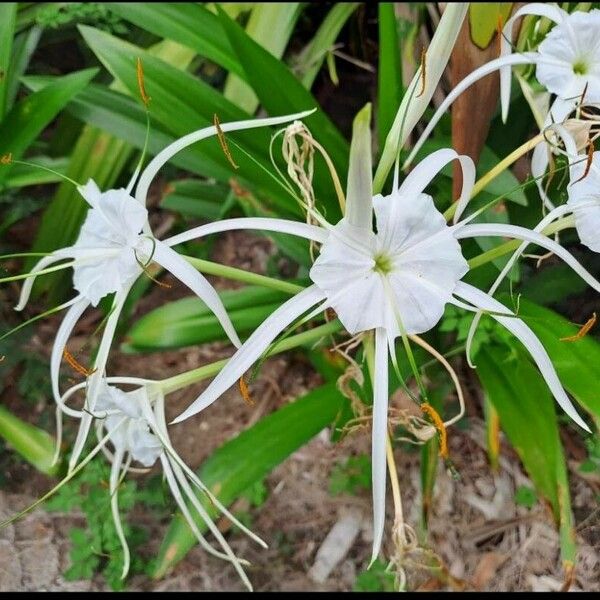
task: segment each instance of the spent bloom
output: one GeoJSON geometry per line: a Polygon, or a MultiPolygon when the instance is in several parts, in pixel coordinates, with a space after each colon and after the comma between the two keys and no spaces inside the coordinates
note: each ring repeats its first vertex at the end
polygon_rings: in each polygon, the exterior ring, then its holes
{"type": "Polygon", "coordinates": [[[321,243],[321,250],[309,273],[313,284],[286,302],[266,319],[237,351],[205,390],[174,422],[179,422],[199,412],[215,401],[259,359],[280,333],[308,312],[305,321],[328,308],[333,308],[345,328],[352,334],[374,331],[375,343],[372,445],[374,520],[373,558],[378,554],[382,539],[384,523],[388,388],[388,355],[396,365],[395,340],[430,330],[439,322],[448,303],[473,312],[484,310],[517,337],[529,351],[561,407],[583,428],[588,429],[570,401],[543,346],[528,326],[509,309],[483,292],[461,280],[468,271],[468,265],[462,254],[459,240],[479,236],[499,236],[526,240],[555,252],[599,292],[600,284],[559,244],[535,231],[511,225],[470,223],[472,217],[459,220],[469,200],[476,172],[472,160],[449,149],[436,151],[418,164],[400,185],[397,180],[397,169],[392,193],[386,196],[372,194],[370,110],[367,106],[355,119],[351,149],[345,216],[333,226],[315,212],[318,226],[277,219],[230,219],[198,227],[173,238],[170,243],[179,243],[216,232],[242,228],[263,229],[296,235],[321,243]],[[463,173],[463,185],[453,224],[448,225],[425,190],[437,173],[453,160],[459,160],[463,173]]]}
{"type": "MultiPolygon", "coordinates": [[[[129,570],[130,554],[123,530],[119,512],[119,485],[123,477],[130,471],[140,471],[139,467],[131,466],[138,463],[147,469],[158,462],[174,499],[201,546],[212,555],[232,563],[246,586],[251,590],[252,586],[243,569],[247,562],[237,558],[210,515],[207,506],[215,508],[260,545],[266,547],[262,540],[236,519],[180,457],[171,442],[166,422],[164,394],[158,382],[130,377],[101,378],[96,405],[95,423],[99,442],[86,458],[72,470],[74,474],[101,450],[111,464],[109,488],[113,521],[123,549],[124,557],[122,577],[126,576],[129,570]],[[199,531],[198,520],[203,521],[222,549],[216,550],[199,531]],[[118,385],[136,386],[130,391],[123,391],[118,385]]],[[[72,387],[60,398],[59,407],[65,414],[80,420],[88,416],[88,412],[74,409],[68,404],[77,392],[85,389],[85,382],[72,387]]]]}
{"type": "MultiPolygon", "coordinates": [[[[131,287],[151,262],[155,262],[173,275],[193,291],[215,314],[232,343],[239,348],[240,340],[216,291],[206,278],[170,247],[169,240],[160,241],[153,235],[148,222],[148,212],[145,205],[149,186],[161,168],[175,154],[192,144],[221,132],[228,132],[280,124],[308,115],[309,111],[288,116],[241,121],[203,128],[178,139],[160,152],[140,174],[141,166],[137,168],[127,187],[102,192],[92,179],[77,189],[90,207],[76,242],[72,246],[57,250],[41,259],[28,274],[19,277],[26,278],[16,310],[22,310],[28,301],[35,278],[39,275],[65,268],[73,268],[73,285],[78,295],[57,309],[68,309],[58,330],[51,354],[51,382],[55,400],[60,399],[59,370],[68,339],[80,317],[88,307],[97,305],[100,300],[110,294],[114,296],[93,367],[88,376],[86,407],[92,414],[95,410],[110,349],[120,315],[131,287]]],[[[81,419],[81,425],[70,460],[70,469],[74,467],[80,455],[92,421],[92,415],[88,414],[81,419]]]]}

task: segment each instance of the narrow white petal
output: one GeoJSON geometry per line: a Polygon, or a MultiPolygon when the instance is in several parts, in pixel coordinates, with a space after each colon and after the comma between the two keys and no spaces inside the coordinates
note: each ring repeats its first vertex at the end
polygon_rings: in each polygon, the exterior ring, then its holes
{"type": "Polygon", "coordinates": [[[55,263],[65,259],[66,257],[62,256],[58,256],[54,253],[39,260],[32,269],[28,278],[24,282],[21,291],[18,304],[14,307],[16,311],[22,311],[26,305],[30,296],[32,288],[38,273],[55,263]]]}
{"type": "Polygon", "coordinates": [[[126,539],[124,534],[119,512],[118,501],[118,490],[121,468],[123,461],[124,453],[122,449],[117,448],[111,468],[109,486],[109,490],[111,498],[111,510],[116,532],[123,551],[123,567],[120,579],[124,579],[128,573],[130,565],[130,553],[126,539]]]}
{"type": "Polygon", "coordinates": [[[181,487],[188,497],[193,506],[226,553],[237,572],[249,591],[253,590],[252,585],[243,569],[240,561],[235,555],[228,543],[210,517],[208,513],[194,493],[178,465],[172,462],[171,465],[174,473],[181,487]]]}
{"type": "Polygon", "coordinates": [[[144,415],[153,432],[160,440],[170,460],[175,462],[178,465],[197,488],[207,495],[213,505],[227,518],[242,531],[257,543],[264,548],[268,547],[266,543],[258,536],[239,521],[218,499],[204,483],[200,479],[186,464],[181,458],[172,445],[170,439],[165,418],[164,405],[164,397],[161,392],[155,402],[155,407],[153,412],[147,396],[142,399],[142,407],[144,415]]]}
{"type": "Polygon", "coordinates": [[[385,143],[381,158],[375,174],[374,183],[375,192],[378,193],[382,190],[390,170],[397,160],[399,152],[417,124],[428,106],[448,63],[459,33],[468,10],[468,3],[462,2],[447,3],[443,14],[427,50],[424,68],[419,68],[415,74],[404,95],[385,143]]]}
{"type": "Polygon", "coordinates": [[[173,496],[187,523],[203,549],[212,555],[223,560],[233,561],[229,556],[214,549],[206,540],[199,530],[195,520],[192,516],[182,495],[173,473],[167,456],[163,453],[160,458],[163,469],[168,485],[173,496]]]}
{"type": "Polygon", "coordinates": [[[383,537],[385,518],[386,472],[387,417],[388,405],[388,342],[386,329],[377,327],[375,337],[375,369],[373,387],[374,391],[373,404],[372,451],[373,523],[374,534],[371,563],[376,559],[380,551],[383,537]]]}
{"type": "Polygon", "coordinates": [[[537,53],[524,53],[520,54],[511,55],[492,60],[475,70],[462,80],[448,95],[439,107],[433,116],[408,157],[403,166],[404,170],[411,164],[418,152],[445,112],[456,99],[461,94],[468,88],[480,79],[504,66],[508,66],[534,63],[537,57],[537,53]]]}
{"type": "MultiPolygon", "coordinates": [[[[524,242],[513,254],[508,261],[487,293],[491,296],[496,292],[502,282],[509,273],[513,266],[528,246],[528,242],[524,242]]],[[[558,207],[546,215],[546,217],[539,222],[533,231],[540,232],[552,222],[572,210],[567,204],[558,207]]],[[[471,367],[474,368],[471,355],[471,350],[474,336],[482,315],[479,311],[475,316],[468,332],[466,343],[466,353],[467,359],[471,367]]]]}
{"type": "Polygon", "coordinates": [[[52,350],[50,362],[50,373],[52,390],[55,401],[60,405],[61,396],[59,386],[59,378],[60,364],[69,338],[77,322],[83,313],[89,306],[89,302],[79,296],[66,313],[56,334],[52,350]]]}
{"type": "MultiPolygon", "coordinates": [[[[175,141],[160,152],[147,166],[142,173],[136,191],[135,198],[141,203],[145,205],[147,194],[150,184],[163,165],[167,163],[170,158],[185,148],[199,141],[217,134],[217,128],[212,125],[189,134],[175,141]]],[[[277,125],[303,118],[313,113],[315,109],[279,117],[259,119],[253,119],[221,124],[220,128],[223,133],[277,125]]]]}
{"type": "Polygon", "coordinates": [[[399,192],[402,196],[415,197],[421,194],[438,173],[449,163],[454,160],[458,160],[461,166],[463,175],[462,188],[454,218],[454,223],[458,220],[468,203],[475,180],[476,169],[472,159],[468,156],[464,155],[460,155],[455,151],[451,149],[442,149],[432,153],[415,166],[400,187],[399,192]]]}
{"type": "Polygon", "coordinates": [[[324,294],[316,285],[307,288],[286,302],[268,317],[253,333],[234,355],[201,395],[180,415],[171,423],[178,423],[196,414],[214,402],[228,389],[259,359],[269,346],[284,329],[313,306],[324,299],[324,294]]]}
{"type": "MultiPolygon", "coordinates": [[[[568,13],[556,6],[542,3],[531,3],[520,8],[511,18],[507,20],[502,32],[500,58],[506,57],[510,53],[513,34],[513,27],[516,20],[522,16],[529,15],[544,16],[557,23],[561,22],[568,13]]],[[[506,122],[509,106],[511,86],[511,71],[510,67],[506,66],[500,69],[500,83],[502,116],[503,122],[506,122]]]]}
{"type": "Polygon", "coordinates": [[[587,283],[596,290],[600,292],[600,283],[577,261],[573,255],[556,242],[544,235],[520,226],[500,224],[470,224],[458,229],[457,228],[455,235],[457,239],[480,236],[491,236],[510,237],[523,240],[540,246],[554,253],[566,263],[587,283]]]}
{"type": "Polygon", "coordinates": [[[544,183],[544,175],[549,163],[549,152],[550,150],[546,142],[540,142],[535,148],[532,154],[531,161],[531,174],[534,180],[541,198],[545,206],[552,210],[554,206],[546,193],[544,183]]]}
{"type": "Polygon", "coordinates": [[[370,124],[371,120],[371,105],[367,104],[356,116],[353,123],[353,130],[350,153],[346,200],[346,209],[345,218],[354,227],[372,230],[372,153],[370,124]]]}
{"type": "Polygon", "coordinates": [[[537,337],[527,325],[502,304],[483,292],[468,284],[461,282],[456,286],[455,293],[456,295],[475,305],[481,310],[493,311],[490,315],[520,340],[529,352],[558,403],[568,416],[587,432],[591,431],[578,413],[563,388],[551,360],[543,346],[537,337]],[[505,313],[506,317],[496,313],[505,313]]]}
{"type": "Polygon", "coordinates": [[[324,243],[329,235],[326,229],[304,223],[281,219],[257,217],[249,217],[247,218],[236,218],[223,220],[206,224],[178,234],[163,241],[163,243],[171,247],[181,243],[200,238],[213,234],[227,231],[243,229],[269,231],[294,235],[303,238],[320,243],[324,243]]]}
{"type": "Polygon", "coordinates": [[[152,259],[176,277],[196,294],[216,316],[230,340],[236,347],[240,347],[241,343],[227,312],[218,294],[215,289],[202,274],[176,252],[164,243],[156,240],[152,259]]]}
{"type": "Polygon", "coordinates": [[[93,413],[103,382],[106,365],[120,315],[129,290],[128,288],[122,292],[116,293],[113,304],[113,308],[107,320],[97,353],[94,365],[95,370],[88,380],[88,389],[86,395],[86,407],[89,412],[84,414],[81,419],[80,425],[69,462],[69,473],[74,468],[80,456],[86,441],[93,418],[91,413],[93,413]]]}

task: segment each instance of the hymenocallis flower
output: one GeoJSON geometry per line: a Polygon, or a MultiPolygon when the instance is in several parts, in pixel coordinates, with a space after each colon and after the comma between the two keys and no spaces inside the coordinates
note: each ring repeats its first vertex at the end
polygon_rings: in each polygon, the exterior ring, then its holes
{"type": "Polygon", "coordinates": [[[506,121],[509,107],[511,83],[511,67],[517,65],[536,64],[536,78],[555,98],[546,119],[545,125],[563,121],[584,98],[587,103],[600,103],[600,41],[598,34],[600,27],[600,10],[594,9],[589,12],[576,11],[570,14],[554,4],[530,3],[520,8],[504,25],[501,43],[501,56],[481,66],[466,77],[449,93],[432,118],[407,159],[405,166],[411,163],[420,148],[444,113],[459,95],[479,79],[500,69],[502,119],[506,121]],[[535,52],[510,53],[513,27],[517,19],[526,15],[535,15],[548,18],[556,24],[546,36],[535,52]]]}
{"type": "Polygon", "coordinates": [[[339,223],[331,226],[318,212],[313,214],[320,226],[273,219],[231,219],[198,227],[171,239],[173,244],[221,231],[243,228],[265,229],[304,237],[323,245],[310,271],[313,284],[282,305],[259,326],[205,390],[174,422],[180,422],[206,408],[236,382],[261,356],[278,335],[311,309],[306,319],[328,308],[333,308],[350,334],[375,331],[375,356],[372,441],[374,523],[373,558],[379,553],[384,525],[388,387],[388,356],[395,362],[395,342],[397,338],[428,331],[438,323],[448,303],[476,312],[483,309],[518,338],[529,351],[561,407],[583,428],[588,429],[570,401],[543,346],[528,326],[505,306],[483,292],[460,280],[469,271],[458,240],[478,236],[501,236],[526,240],[555,252],[599,292],[600,284],[561,246],[545,236],[522,227],[498,224],[469,224],[470,218],[459,221],[468,201],[474,183],[475,169],[472,160],[449,149],[440,150],[425,158],[399,185],[397,168],[392,194],[372,196],[370,109],[368,105],[355,119],[351,148],[345,215],[339,223]],[[454,160],[459,160],[463,173],[463,189],[457,204],[454,224],[449,225],[424,190],[441,169],[454,160]]]}
{"type": "Polygon", "coordinates": [[[3,279],[26,279],[16,310],[22,310],[28,301],[35,278],[42,274],[68,268],[73,268],[73,283],[78,295],[55,310],[68,309],[58,330],[51,354],[51,378],[53,393],[56,402],[60,398],[59,381],[59,370],[68,339],[78,320],[88,307],[97,305],[103,297],[115,293],[92,370],[84,370],[88,380],[86,407],[90,414],[83,415],[69,464],[70,470],[77,463],[92,421],[110,348],[124,303],[133,284],[151,262],[155,262],[171,273],[192,290],[216,315],[232,343],[239,347],[240,341],[216,291],[206,278],[170,247],[168,240],[160,241],[151,233],[145,204],[149,186],[163,165],[174,155],[191,144],[218,134],[285,123],[309,115],[313,111],[273,118],[246,120],[207,127],[191,133],[177,140],[161,151],[140,174],[143,157],[127,188],[101,191],[92,179],[85,185],[78,185],[78,190],[90,207],[76,242],[73,246],[57,250],[41,259],[28,274],[3,279]]]}
{"type": "MultiPolygon", "coordinates": [[[[569,183],[567,187],[568,199],[566,203],[553,207],[533,230],[537,232],[542,232],[556,220],[571,215],[565,222],[565,226],[574,226],[582,243],[594,252],[600,252],[600,152],[595,152],[590,155],[578,155],[576,142],[565,127],[558,125],[551,126],[561,138],[565,146],[563,153],[569,161],[569,183]]],[[[528,243],[526,240],[512,255],[492,285],[488,293],[492,295],[497,291],[500,285],[509,273],[515,263],[527,247],[528,243]]],[[[467,356],[471,364],[470,351],[475,333],[481,317],[481,312],[475,316],[470,328],[467,338],[467,356]]]]}
{"type": "MultiPolygon", "coordinates": [[[[237,558],[210,515],[211,507],[219,511],[263,547],[267,547],[263,541],[235,518],[179,456],[170,440],[165,417],[164,395],[158,382],[130,377],[103,377],[100,381],[95,411],[98,444],[82,462],[74,466],[72,473],[79,472],[101,449],[111,463],[109,487],[113,520],[124,554],[122,577],[126,576],[129,570],[130,556],[120,517],[118,495],[120,483],[128,471],[140,471],[139,467],[133,467],[132,463],[138,463],[148,468],[160,461],[164,477],[179,508],[201,546],[212,555],[232,563],[246,586],[252,591],[252,586],[243,569],[243,565],[248,563],[237,558]],[[197,523],[198,517],[202,520],[223,550],[217,550],[211,546],[199,530],[197,523]],[[116,385],[136,386],[132,391],[125,392],[116,385]],[[198,495],[204,496],[208,504],[202,502],[198,495]]],[[[70,388],[59,400],[59,408],[71,417],[82,419],[88,416],[87,412],[72,408],[67,404],[78,391],[84,390],[86,383],[80,383],[70,388]]]]}

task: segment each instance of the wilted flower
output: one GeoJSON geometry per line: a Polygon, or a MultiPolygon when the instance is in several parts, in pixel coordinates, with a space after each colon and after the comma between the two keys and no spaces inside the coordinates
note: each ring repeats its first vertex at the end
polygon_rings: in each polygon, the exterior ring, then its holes
{"type": "MultiPolygon", "coordinates": [[[[120,518],[118,500],[119,483],[129,470],[136,470],[131,464],[136,462],[146,467],[151,467],[159,460],[167,483],[178,506],[194,534],[203,548],[212,555],[231,562],[248,588],[253,589],[241,565],[248,563],[237,558],[197,494],[205,496],[208,502],[264,548],[265,543],[234,517],[180,457],[171,444],[166,424],[164,396],[158,383],[142,379],[123,377],[112,377],[100,379],[95,416],[99,443],[90,454],[102,450],[111,463],[109,487],[113,520],[124,552],[122,578],[126,576],[129,569],[130,557],[120,518]],[[223,551],[215,550],[200,532],[196,522],[199,516],[218,542],[223,551]],[[113,384],[138,386],[133,390],[126,392],[113,384]]],[[[59,406],[67,415],[82,419],[90,414],[86,411],[77,411],[67,404],[76,392],[84,388],[86,384],[77,384],[68,390],[60,399],[59,406]]]]}

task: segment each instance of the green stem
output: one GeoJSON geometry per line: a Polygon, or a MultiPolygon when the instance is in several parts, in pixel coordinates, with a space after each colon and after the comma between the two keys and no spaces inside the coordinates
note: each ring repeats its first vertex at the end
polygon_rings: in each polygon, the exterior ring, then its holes
{"type": "MultiPolygon", "coordinates": [[[[468,262],[470,269],[476,268],[516,250],[523,242],[520,240],[512,240],[502,244],[471,259],[468,262]]],[[[574,217],[570,215],[554,222],[542,230],[542,234],[549,235],[574,226],[574,217]]]]}
{"type": "MultiPolygon", "coordinates": [[[[204,380],[217,374],[227,363],[229,359],[223,359],[195,369],[155,383],[162,391],[166,395],[175,391],[204,380]]],[[[325,336],[343,329],[338,319],[310,330],[290,337],[277,343],[268,350],[266,356],[272,356],[317,340],[325,336]]]]}
{"type": "Polygon", "coordinates": [[[305,289],[303,286],[257,274],[233,267],[222,265],[218,263],[189,256],[183,255],[183,258],[189,262],[195,268],[203,273],[211,275],[219,276],[249,284],[261,286],[285,292],[291,294],[295,294],[305,289]]]}

